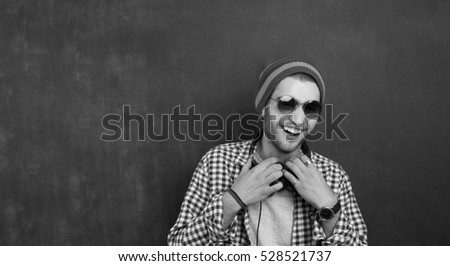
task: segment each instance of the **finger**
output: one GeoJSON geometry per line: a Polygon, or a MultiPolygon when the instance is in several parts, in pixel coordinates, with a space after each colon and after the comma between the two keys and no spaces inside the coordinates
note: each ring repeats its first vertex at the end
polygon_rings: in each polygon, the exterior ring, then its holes
{"type": "Polygon", "coordinates": [[[273,185],[268,187],[268,190],[269,194],[275,193],[276,192],[282,189],[283,187],[283,186],[282,182],[277,182],[277,183],[273,185]]]}
{"type": "Polygon", "coordinates": [[[298,179],[288,171],[287,170],[283,170],[283,173],[287,180],[291,182],[291,184],[295,186],[298,181],[299,183],[299,179],[298,179]]]}
{"type": "Polygon", "coordinates": [[[300,171],[305,172],[307,171],[307,168],[304,162],[300,159],[298,158],[296,158],[291,161],[298,167],[300,171]]]}
{"type": "Polygon", "coordinates": [[[281,169],[278,171],[274,172],[267,176],[267,177],[265,181],[269,184],[271,184],[273,182],[277,180],[283,176],[283,171],[282,173],[281,169]]]}
{"type": "Polygon", "coordinates": [[[301,177],[303,173],[299,166],[297,164],[290,161],[287,161],[285,165],[293,172],[295,176],[299,178],[301,177]]]}
{"type": "Polygon", "coordinates": [[[261,172],[261,176],[265,177],[266,178],[272,174],[278,171],[279,171],[280,173],[283,168],[283,166],[279,163],[275,163],[277,164],[273,164],[266,168],[261,172]]]}
{"type": "Polygon", "coordinates": [[[307,167],[311,166],[310,165],[314,166],[314,165],[310,159],[310,157],[309,159],[306,155],[302,154],[304,155],[301,155],[300,159],[304,164],[307,167]]]}
{"type": "Polygon", "coordinates": [[[280,161],[279,160],[279,159],[275,157],[271,157],[263,161],[263,162],[259,164],[255,167],[255,171],[260,172],[261,172],[267,168],[267,167],[272,165],[280,161]]]}
{"type": "Polygon", "coordinates": [[[245,173],[245,172],[249,171],[250,167],[251,169],[252,162],[252,158],[250,157],[247,161],[242,168],[241,173],[245,173]]]}

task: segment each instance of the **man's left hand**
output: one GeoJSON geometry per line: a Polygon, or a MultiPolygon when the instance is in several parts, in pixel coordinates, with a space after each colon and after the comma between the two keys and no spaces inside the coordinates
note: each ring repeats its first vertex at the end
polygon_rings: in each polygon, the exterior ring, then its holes
{"type": "Polygon", "coordinates": [[[320,172],[306,155],[302,155],[300,158],[296,158],[286,162],[286,166],[295,174],[293,175],[286,170],[283,171],[284,175],[292,184],[301,197],[303,198],[313,206],[318,209],[324,207],[331,207],[335,205],[337,201],[337,197],[329,186],[320,172]]]}

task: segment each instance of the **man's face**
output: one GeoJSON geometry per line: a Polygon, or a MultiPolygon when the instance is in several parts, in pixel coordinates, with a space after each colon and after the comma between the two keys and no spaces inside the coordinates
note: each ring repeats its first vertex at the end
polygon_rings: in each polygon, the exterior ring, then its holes
{"type": "Polygon", "coordinates": [[[292,77],[287,77],[281,81],[275,89],[271,97],[273,100],[269,99],[264,112],[264,133],[268,140],[271,146],[280,152],[286,153],[290,153],[296,150],[300,146],[302,141],[309,132],[311,132],[317,123],[317,118],[306,117],[302,108],[304,103],[314,101],[320,101],[320,94],[318,86],[314,82],[302,81],[292,77]],[[276,100],[285,96],[289,96],[301,104],[291,113],[284,114],[277,108],[278,104],[276,100]]]}

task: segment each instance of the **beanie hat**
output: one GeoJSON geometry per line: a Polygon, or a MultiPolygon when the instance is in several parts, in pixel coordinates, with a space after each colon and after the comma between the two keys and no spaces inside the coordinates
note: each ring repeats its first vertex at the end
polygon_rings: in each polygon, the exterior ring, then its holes
{"type": "Polygon", "coordinates": [[[263,109],[279,82],[285,78],[289,76],[294,74],[301,73],[306,74],[312,77],[316,82],[319,89],[320,95],[320,103],[323,104],[324,102],[325,90],[325,85],[321,74],[316,68],[309,64],[298,60],[292,59],[282,59],[272,63],[265,68],[261,73],[259,77],[259,91],[256,97],[255,102],[255,106],[258,113],[261,114],[263,109]]]}

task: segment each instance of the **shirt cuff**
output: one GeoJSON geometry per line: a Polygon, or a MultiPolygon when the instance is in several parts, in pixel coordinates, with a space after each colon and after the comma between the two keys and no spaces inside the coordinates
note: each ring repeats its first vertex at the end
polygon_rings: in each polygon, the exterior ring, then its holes
{"type": "Polygon", "coordinates": [[[227,229],[223,229],[223,202],[222,200],[223,194],[219,194],[206,206],[205,213],[205,219],[208,230],[210,237],[211,242],[215,245],[224,245],[231,242],[231,240],[236,234],[237,226],[236,228],[238,214],[236,215],[231,223],[227,229]]]}
{"type": "Polygon", "coordinates": [[[324,246],[337,246],[354,245],[355,241],[354,242],[356,232],[351,228],[349,220],[345,213],[341,211],[340,216],[336,224],[331,236],[327,238],[322,226],[317,219],[314,219],[314,224],[313,237],[316,243],[320,243],[324,246]]]}

